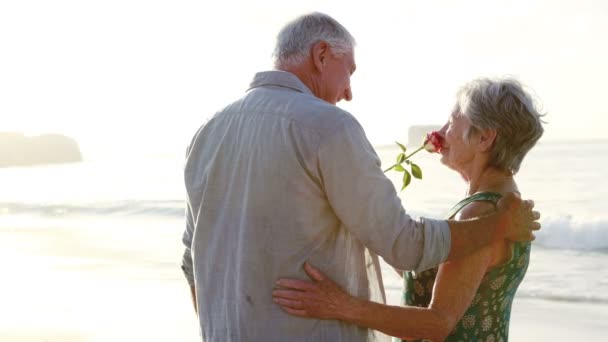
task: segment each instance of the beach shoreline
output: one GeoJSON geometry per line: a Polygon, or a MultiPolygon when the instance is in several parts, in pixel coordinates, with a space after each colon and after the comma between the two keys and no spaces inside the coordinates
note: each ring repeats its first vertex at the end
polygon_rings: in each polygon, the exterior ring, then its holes
{"type": "MultiPolygon", "coordinates": [[[[191,302],[188,286],[179,266],[182,250],[179,227],[169,228],[178,220],[156,221],[147,225],[125,226],[124,222],[91,225],[86,228],[55,225],[40,228],[6,227],[0,219],[0,258],[3,262],[4,278],[0,301],[0,341],[27,342],[88,342],[145,340],[199,342],[197,321],[191,302]]],[[[590,341],[603,341],[608,337],[608,305],[583,302],[568,302],[516,297],[512,311],[510,337],[511,341],[547,341],[568,339],[590,341]]],[[[402,286],[397,275],[384,264],[383,276],[387,281],[387,303],[399,306],[402,286]]]]}

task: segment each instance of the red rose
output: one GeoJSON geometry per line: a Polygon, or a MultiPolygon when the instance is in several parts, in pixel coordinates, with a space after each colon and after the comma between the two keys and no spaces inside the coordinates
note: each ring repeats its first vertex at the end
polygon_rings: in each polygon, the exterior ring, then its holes
{"type": "Polygon", "coordinates": [[[410,160],[411,157],[423,149],[432,153],[441,151],[443,139],[437,130],[427,134],[425,141],[418,149],[408,155],[405,154],[407,149],[403,144],[396,142],[402,152],[397,156],[397,160],[395,164],[383,171],[386,172],[393,170],[403,173],[403,185],[401,190],[405,189],[410,184],[412,177],[419,179],[422,179],[422,172],[421,168],[410,160]],[[410,170],[407,169],[409,165],[410,170]]]}
{"type": "Polygon", "coordinates": [[[432,153],[435,152],[440,152],[442,148],[442,143],[443,139],[437,131],[433,131],[433,132],[427,134],[426,140],[424,141],[423,146],[425,150],[432,153]]]}

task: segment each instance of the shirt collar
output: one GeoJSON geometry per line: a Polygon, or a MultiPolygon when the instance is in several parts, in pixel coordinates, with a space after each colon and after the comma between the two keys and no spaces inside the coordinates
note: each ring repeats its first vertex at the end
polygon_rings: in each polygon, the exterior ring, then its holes
{"type": "Polygon", "coordinates": [[[271,71],[258,72],[255,76],[250,84],[248,91],[257,87],[266,86],[276,86],[288,88],[292,89],[299,92],[305,93],[312,94],[311,90],[296,76],[294,74],[284,71],[275,70],[271,71]]]}

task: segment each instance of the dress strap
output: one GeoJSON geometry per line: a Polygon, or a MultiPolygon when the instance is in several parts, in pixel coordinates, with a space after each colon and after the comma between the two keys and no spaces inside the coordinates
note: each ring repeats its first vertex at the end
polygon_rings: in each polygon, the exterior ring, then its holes
{"type": "Polygon", "coordinates": [[[453,207],[448,215],[448,219],[450,219],[454,216],[467,205],[473,202],[482,201],[487,201],[493,203],[495,207],[498,201],[502,196],[500,193],[487,191],[481,191],[483,192],[478,192],[464,199],[459,202],[453,207]]]}

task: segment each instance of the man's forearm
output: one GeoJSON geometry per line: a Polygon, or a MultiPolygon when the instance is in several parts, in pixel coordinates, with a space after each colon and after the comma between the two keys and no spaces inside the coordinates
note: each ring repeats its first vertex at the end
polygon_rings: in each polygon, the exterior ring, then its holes
{"type": "Polygon", "coordinates": [[[500,214],[496,213],[490,215],[469,220],[460,221],[452,220],[447,221],[450,227],[451,239],[451,243],[450,252],[446,261],[455,260],[467,256],[496,241],[505,237],[505,223],[501,222],[501,218],[500,214]]]}

